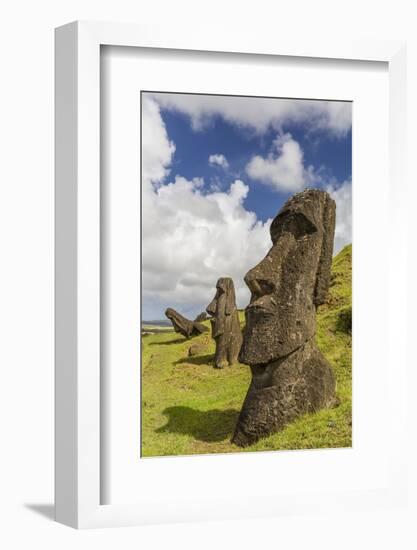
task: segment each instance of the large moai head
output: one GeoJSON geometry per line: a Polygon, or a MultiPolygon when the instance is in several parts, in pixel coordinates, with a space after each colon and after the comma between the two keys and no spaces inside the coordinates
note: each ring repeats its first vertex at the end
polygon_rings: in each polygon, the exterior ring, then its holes
{"type": "Polygon", "coordinates": [[[223,334],[225,329],[225,323],[226,317],[231,315],[237,311],[234,284],[232,279],[227,277],[218,279],[216,286],[216,293],[211,303],[206,308],[207,313],[213,317],[212,324],[212,331],[213,339],[223,334]]]}
{"type": "Polygon", "coordinates": [[[326,192],[318,190],[307,190],[295,195],[287,201],[271,224],[270,232],[273,246],[263,260],[246,274],[245,281],[251,292],[251,300],[246,309],[246,324],[243,343],[239,358],[240,362],[250,365],[263,365],[283,357],[299,348],[315,334],[316,322],[316,307],[325,301],[330,279],[335,223],[335,203],[326,192]]]}

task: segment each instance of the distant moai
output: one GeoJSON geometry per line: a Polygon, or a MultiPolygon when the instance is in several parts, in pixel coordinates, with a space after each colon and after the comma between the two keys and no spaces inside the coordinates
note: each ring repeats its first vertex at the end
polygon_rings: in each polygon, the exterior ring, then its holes
{"type": "Polygon", "coordinates": [[[200,323],[187,319],[172,308],[168,308],[165,312],[166,317],[172,322],[175,332],[180,333],[187,338],[193,337],[208,331],[208,327],[200,323]]]}
{"type": "Polygon", "coordinates": [[[202,322],[207,320],[208,318],[208,316],[206,312],[204,311],[197,315],[195,319],[194,318],[194,322],[202,322]]]}
{"type": "Polygon", "coordinates": [[[236,303],[234,284],[232,278],[221,278],[217,281],[215,297],[206,309],[207,313],[212,316],[211,322],[212,328],[212,336],[216,341],[215,364],[216,368],[223,368],[237,362],[239,353],[242,343],[242,336],[236,303]]]}
{"type": "Polygon", "coordinates": [[[272,222],[270,230],[272,247],[264,259],[246,274],[245,281],[251,292],[251,300],[245,311],[246,323],[239,361],[251,366],[252,380],[242,407],[232,440],[238,446],[248,446],[260,438],[278,431],[301,415],[331,405],[335,398],[335,379],[331,366],[315,345],[316,307],[325,302],[330,280],[335,224],[335,203],[326,192],[318,190],[306,190],[289,199],[272,222]]]}

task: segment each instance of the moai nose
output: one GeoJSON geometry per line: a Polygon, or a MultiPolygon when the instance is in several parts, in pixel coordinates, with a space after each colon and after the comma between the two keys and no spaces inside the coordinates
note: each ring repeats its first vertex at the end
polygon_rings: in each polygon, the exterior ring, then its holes
{"type": "Polygon", "coordinates": [[[276,286],[274,280],[268,272],[264,265],[264,261],[254,268],[247,273],[244,279],[246,283],[252,294],[253,298],[259,298],[267,294],[271,294],[275,290],[276,286]]]}
{"type": "Polygon", "coordinates": [[[216,311],[216,299],[213,299],[211,303],[206,307],[206,312],[210,315],[215,315],[216,311]]]}

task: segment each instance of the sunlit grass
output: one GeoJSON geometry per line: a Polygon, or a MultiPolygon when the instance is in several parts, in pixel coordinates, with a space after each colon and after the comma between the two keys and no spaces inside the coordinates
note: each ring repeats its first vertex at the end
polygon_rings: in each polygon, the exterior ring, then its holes
{"type": "MultiPolygon", "coordinates": [[[[221,370],[213,368],[214,344],[209,332],[189,340],[173,332],[146,335],[142,340],[142,456],[153,456],[206,453],[346,447],[351,446],[352,436],[351,411],[351,335],[349,329],[349,319],[351,315],[351,244],[340,252],[333,261],[332,278],[328,302],[319,308],[316,339],[319,347],[333,367],[337,382],[338,406],[301,417],[280,432],[262,440],[252,446],[242,449],[229,442],[250,381],[250,371],[247,366],[239,364],[221,370]],[[198,342],[202,351],[197,355],[188,357],[188,347],[198,342]]],[[[241,324],[245,321],[240,313],[241,324]]]]}

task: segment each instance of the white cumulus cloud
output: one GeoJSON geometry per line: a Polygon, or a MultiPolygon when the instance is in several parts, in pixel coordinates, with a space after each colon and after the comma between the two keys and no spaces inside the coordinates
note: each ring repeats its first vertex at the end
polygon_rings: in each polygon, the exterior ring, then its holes
{"type": "Polygon", "coordinates": [[[148,185],[152,182],[157,183],[161,182],[169,172],[168,168],[175,150],[175,145],[168,138],[167,132],[161,116],[158,104],[149,97],[144,96],[142,107],[142,131],[144,139],[142,141],[142,156],[144,160],[142,167],[142,177],[148,185]]]}
{"type": "Polygon", "coordinates": [[[229,168],[229,164],[226,158],[223,154],[214,154],[210,155],[208,160],[210,165],[217,165],[225,169],[229,168]]]}
{"type": "Polygon", "coordinates": [[[240,180],[234,180],[226,192],[217,191],[208,193],[203,193],[201,179],[189,180],[178,176],[160,186],[163,177],[168,173],[175,147],[168,137],[157,103],[149,95],[143,98],[142,134],[143,150],[142,205],[142,285],[144,305],[144,319],[159,317],[167,306],[174,307],[191,316],[205,308],[213,297],[217,280],[220,276],[228,276],[234,279],[239,307],[245,307],[249,300],[249,292],[243,280],[245,273],[263,258],[270,246],[269,221],[265,223],[258,221],[255,214],[246,210],[243,204],[249,188],[240,180]]]}
{"type": "Polygon", "coordinates": [[[304,123],[311,129],[322,129],[330,132],[337,136],[345,136],[351,127],[351,102],[272,98],[224,96],[191,94],[179,94],[157,93],[153,96],[162,108],[180,112],[190,117],[192,128],[197,131],[211,124],[214,117],[219,116],[231,123],[239,126],[248,128],[260,134],[271,128],[281,130],[284,125],[290,123],[304,123]]]}
{"type": "Polygon", "coordinates": [[[334,254],[336,254],[346,245],[352,243],[352,188],[351,181],[349,180],[339,186],[333,185],[328,185],[326,190],[336,202],[336,222],[334,248],[334,254]]]}
{"type": "Polygon", "coordinates": [[[311,166],[305,168],[303,160],[303,152],[298,142],[294,140],[290,133],[279,134],[273,144],[273,151],[265,158],[257,155],[252,158],[246,167],[247,174],[253,179],[265,184],[269,185],[278,191],[289,192],[297,192],[308,186],[319,182],[320,179],[311,166]]]}

